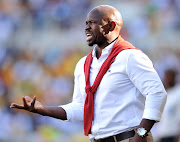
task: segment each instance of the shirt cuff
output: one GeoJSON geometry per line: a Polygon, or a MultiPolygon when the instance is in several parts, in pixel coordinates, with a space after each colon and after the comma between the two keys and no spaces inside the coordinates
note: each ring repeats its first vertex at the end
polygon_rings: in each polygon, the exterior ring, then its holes
{"type": "Polygon", "coordinates": [[[69,103],[69,104],[58,106],[61,107],[66,111],[67,120],[65,121],[83,121],[83,114],[84,110],[82,105],[78,103],[69,103]]]}
{"type": "Polygon", "coordinates": [[[64,105],[60,105],[59,107],[62,107],[66,112],[67,120],[65,121],[71,121],[72,115],[71,106],[68,104],[64,105]]]}
{"type": "Polygon", "coordinates": [[[151,120],[154,120],[158,122],[159,121],[160,121],[162,113],[160,111],[153,109],[145,109],[143,114],[143,118],[151,120]]]}

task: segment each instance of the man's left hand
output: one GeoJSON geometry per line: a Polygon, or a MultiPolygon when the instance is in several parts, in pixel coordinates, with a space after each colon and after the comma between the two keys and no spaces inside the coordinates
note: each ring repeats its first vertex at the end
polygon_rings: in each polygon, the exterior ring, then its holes
{"type": "Polygon", "coordinates": [[[142,137],[137,134],[136,133],[131,142],[147,142],[147,138],[146,137],[142,137]]]}

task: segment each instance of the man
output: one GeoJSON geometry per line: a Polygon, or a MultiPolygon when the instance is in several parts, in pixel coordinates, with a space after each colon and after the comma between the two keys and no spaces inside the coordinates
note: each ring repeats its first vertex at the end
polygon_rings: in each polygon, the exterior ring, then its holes
{"type": "Polygon", "coordinates": [[[118,10],[110,6],[104,5],[96,7],[89,12],[87,16],[85,32],[87,36],[87,41],[89,46],[97,45],[93,49],[87,56],[83,58],[77,63],[75,71],[75,79],[73,99],[72,103],[63,106],[55,107],[49,107],[43,106],[40,102],[36,101],[36,96],[32,99],[27,96],[23,97],[23,105],[12,103],[10,107],[12,108],[25,109],[25,110],[43,115],[49,116],[63,120],[76,121],[74,120],[84,121],[84,127],[85,135],[89,135],[90,139],[94,139],[95,142],[129,142],[130,140],[133,142],[149,142],[153,141],[150,131],[155,122],[159,121],[166,101],[166,92],[154,68],[152,63],[146,55],[119,36],[123,21],[121,15],[118,10]]]}

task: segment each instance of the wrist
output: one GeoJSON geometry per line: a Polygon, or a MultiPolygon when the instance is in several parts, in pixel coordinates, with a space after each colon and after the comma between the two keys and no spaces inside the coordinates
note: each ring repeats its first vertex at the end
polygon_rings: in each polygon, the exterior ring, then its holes
{"type": "Polygon", "coordinates": [[[47,111],[46,107],[42,106],[43,107],[36,108],[34,113],[40,114],[41,115],[46,116],[48,109],[47,111]]]}

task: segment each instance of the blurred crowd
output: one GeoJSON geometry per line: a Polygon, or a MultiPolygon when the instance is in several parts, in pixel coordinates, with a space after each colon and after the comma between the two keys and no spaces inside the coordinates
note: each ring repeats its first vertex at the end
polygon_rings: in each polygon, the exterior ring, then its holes
{"type": "Polygon", "coordinates": [[[102,4],[108,4],[113,6],[121,12],[124,20],[124,24],[121,33],[122,37],[129,41],[138,48],[144,51],[150,58],[153,62],[154,66],[163,82],[168,93],[167,104],[163,115],[162,122],[157,123],[152,131],[156,142],[175,142],[180,134],[180,106],[178,102],[180,101],[180,39],[180,0],[97,0],[7,0],[0,0],[0,131],[0,141],[5,142],[60,142],[85,142],[89,139],[83,136],[83,130],[81,122],[65,122],[51,118],[20,111],[16,111],[9,108],[11,102],[22,104],[22,96],[27,95],[32,97],[36,95],[38,100],[45,105],[52,106],[63,105],[71,101],[73,90],[73,72],[76,64],[80,58],[84,56],[91,50],[86,44],[84,30],[86,16],[89,10],[95,6],[102,4]],[[172,130],[168,128],[172,126],[172,130]]]}

